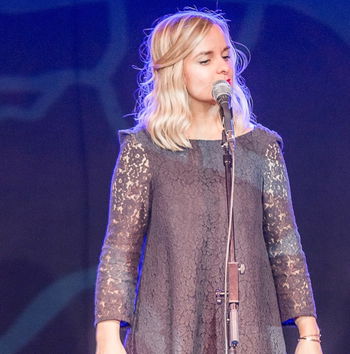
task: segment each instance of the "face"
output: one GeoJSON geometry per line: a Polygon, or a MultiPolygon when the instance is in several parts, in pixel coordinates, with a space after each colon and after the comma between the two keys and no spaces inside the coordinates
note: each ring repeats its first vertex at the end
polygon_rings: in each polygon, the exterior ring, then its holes
{"type": "Polygon", "coordinates": [[[226,40],[223,32],[219,26],[213,25],[208,33],[192,52],[184,60],[184,78],[186,87],[189,95],[190,105],[192,106],[200,104],[216,104],[211,93],[213,85],[217,80],[230,80],[232,83],[233,75],[233,69],[231,55],[231,51],[229,44],[226,40]]]}

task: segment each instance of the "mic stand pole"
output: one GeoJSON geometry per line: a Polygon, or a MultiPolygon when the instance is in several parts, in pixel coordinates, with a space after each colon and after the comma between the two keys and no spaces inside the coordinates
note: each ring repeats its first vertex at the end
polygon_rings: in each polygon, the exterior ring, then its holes
{"type": "MultiPolygon", "coordinates": [[[[244,265],[240,264],[236,261],[235,244],[234,229],[233,208],[231,194],[233,194],[234,180],[234,155],[235,141],[233,131],[232,120],[231,122],[231,129],[223,129],[222,136],[222,146],[224,151],[223,160],[225,171],[227,205],[229,225],[231,224],[230,233],[229,257],[228,264],[224,264],[228,269],[228,289],[227,293],[217,290],[216,295],[217,303],[222,303],[222,297],[228,298],[228,317],[226,318],[229,336],[228,337],[228,346],[230,354],[236,352],[236,348],[239,342],[238,319],[239,295],[239,274],[244,274],[244,265]],[[232,216],[230,214],[232,210],[232,216]]],[[[221,109],[222,117],[224,113],[221,109]]],[[[226,306],[227,301],[225,301],[226,306]]]]}

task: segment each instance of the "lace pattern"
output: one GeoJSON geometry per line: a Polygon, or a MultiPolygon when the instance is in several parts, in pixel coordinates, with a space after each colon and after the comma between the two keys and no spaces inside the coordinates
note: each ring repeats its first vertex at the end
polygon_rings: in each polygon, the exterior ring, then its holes
{"type": "MultiPolygon", "coordinates": [[[[154,145],[146,131],[128,131],[123,143],[112,180],[109,221],[101,256],[96,287],[96,323],[110,318],[130,323],[130,331],[125,346],[129,354],[188,353],[209,354],[224,353],[223,321],[223,307],[215,302],[215,290],[223,287],[227,223],[225,187],[221,145],[219,141],[193,141],[193,148],[178,153],[163,150],[154,145]],[[144,232],[148,233],[137,303],[134,311],[135,288],[144,232]]],[[[258,124],[254,131],[237,138],[235,174],[235,228],[238,261],[246,264],[246,272],[240,279],[240,293],[239,326],[241,343],[237,353],[281,354],[285,352],[281,322],[302,315],[316,315],[310,282],[292,208],[287,172],[279,145],[281,137],[258,124]]]]}
{"type": "Polygon", "coordinates": [[[151,177],[148,157],[142,144],[136,141],[135,136],[129,135],[123,142],[115,170],[112,178],[109,217],[106,235],[101,254],[96,287],[96,298],[95,302],[96,322],[109,319],[116,319],[130,323],[134,307],[135,291],[138,267],[143,237],[148,223],[150,191],[150,181],[151,177]]]}
{"type": "Polygon", "coordinates": [[[306,264],[305,257],[300,241],[300,237],[295,220],[292,204],[288,176],[282,153],[278,143],[274,142],[268,146],[265,155],[266,160],[263,177],[264,178],[263,199],[264,218],[263,229],[277,293],[278,296],[281,318],[283,322],[302,315],[311,315],[316,316],[313,301],[311,284],[306,264]]]}

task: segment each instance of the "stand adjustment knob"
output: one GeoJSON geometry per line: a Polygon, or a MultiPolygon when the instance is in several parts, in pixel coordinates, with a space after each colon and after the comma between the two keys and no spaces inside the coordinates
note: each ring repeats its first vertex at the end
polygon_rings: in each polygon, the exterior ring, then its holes
{"type": "Polygon", "coordinates": [[[244,264],[242,263],[240,264],[239,265],[238,269],[241,275],[245,273],[246,268],[244,264]]]}
{"type": "Polygon", "coordinates": [[[218,288],[215,292],[216,300],[217,304],[222,304],[223,300],[221,299],[225,296],[225,292],[219,289],[218,288]]]}

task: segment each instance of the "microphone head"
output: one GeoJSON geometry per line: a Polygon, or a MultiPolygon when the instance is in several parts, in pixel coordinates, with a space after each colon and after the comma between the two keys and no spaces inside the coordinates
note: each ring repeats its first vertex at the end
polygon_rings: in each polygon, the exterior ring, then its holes
{"type": "Polygon", "coordinates": [[[227,81],[223,80],[218,80],[213,84],[212,93],[213,98],[220,104],[223,100],[228,101],[230,100],[232,91],[232,87],[231,86],[227,81]]]}

